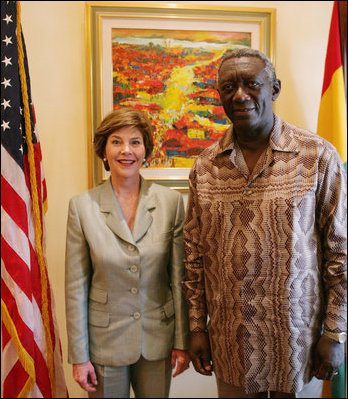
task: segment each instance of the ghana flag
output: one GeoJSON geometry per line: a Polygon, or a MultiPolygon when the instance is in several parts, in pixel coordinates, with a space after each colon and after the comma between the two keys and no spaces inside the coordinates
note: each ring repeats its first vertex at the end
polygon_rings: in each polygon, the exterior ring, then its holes
{"type": "Polygon", "coordinates": [[[339,2],[335,1],[333,7],[327,50],[323,85],[319,112],[317,133],[333,144],[336,147],[347,170],[347,120],[345,90],[344,77],[341,50],[341,41],[339,19],[339,2]]]}

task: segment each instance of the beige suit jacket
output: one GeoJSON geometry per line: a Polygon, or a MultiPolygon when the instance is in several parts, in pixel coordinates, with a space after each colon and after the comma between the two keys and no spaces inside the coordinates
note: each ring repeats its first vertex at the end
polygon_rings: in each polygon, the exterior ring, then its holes
{"type": "Polygon", "coordinates": [[[159,360],[168,356],[172,348],[188,349],[188,324],[187,307],[182,295],[181,282],[183,278],[183,242],[182,233],[184,217],[184,209],[182,197],[179,193],[168,188],[142,180],[140,196],[132,232],[125,221],[119,202],[113,191],[110,180],[93,189],[70,199],[67,230],[65,280],[66,312],[68,339],[68,363],[82,363],[90,360],[99,364],[118,367],[135,363],[142,354],[147,360],[159,360]]]}

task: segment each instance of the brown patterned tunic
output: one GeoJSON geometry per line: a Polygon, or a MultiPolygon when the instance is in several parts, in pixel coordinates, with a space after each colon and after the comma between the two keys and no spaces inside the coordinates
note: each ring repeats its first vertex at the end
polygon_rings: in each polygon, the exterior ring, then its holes
{"type": "Polygon", "coordinates": [[[234,139],[231,126],[223,137],[200,155],[190,173],[190,189],[184,234],[186,250],[185,260],[186,274],[183,284],[185,295],[190,307],[190,331],[205,331],[207,318],[215,375],[226,383],[245,388],[247,393],[266,391],[297,392],[312,378],[312,357],[314,346],[320,335],[323,323],[327,329],[334,331],[346,331],[346,173],[338,154],[333,146],[317,135],[288,124],[274,115],[274,125],[270,138],[270,145],[250,175],[241,151],[234,139]]]}

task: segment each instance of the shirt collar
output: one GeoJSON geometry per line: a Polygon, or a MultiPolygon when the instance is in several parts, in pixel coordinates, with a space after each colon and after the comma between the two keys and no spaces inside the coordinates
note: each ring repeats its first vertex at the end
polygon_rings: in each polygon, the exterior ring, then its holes
{"type": "MultiPolygon", "coordinates": [[[[298,146],[292,130],[290,125],[286,124],[280,117],[273,113],[274,124],[270,136],[269,146],[272,151],[289,152],[293,152],[298,153],[298,146]]],[[[213,159],[217,157],[221,154],[226,152],[230,152],[234,150],[236,145],[234,138],[233,131],[233,125],[231,125],[224,134],[221,138],[216,144],[216,146],[211,153],[210,158],[213,159]]]]}
{"type": "Polygon", "coordinates": [[[284,122],[281,118],[274,114],[274,123],[270,137],[270,148],[275,151],[286,152],[292,152],[299,153],[298,144],[296,138],[294,137],[294,133],[290,125],[284,122]]]}

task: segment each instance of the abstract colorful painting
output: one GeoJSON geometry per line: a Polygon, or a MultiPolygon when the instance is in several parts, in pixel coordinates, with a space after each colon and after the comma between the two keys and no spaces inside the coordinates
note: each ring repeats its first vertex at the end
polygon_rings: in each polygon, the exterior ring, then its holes
{"type": "Polygon", "coordinates": [[[154,139],[155,144],[153,154],[147,166],[151,168],[190,168],[197,156],[223,134],[229,123],[225,116],[216,88],[216,79],[217,69],[224,54],[236,46],[251,46],[251,32],[194,31],[184,30],[135,29],[112,28],[113,97],[113,108],[131,106],[146,112],[155,126],[154,139]]]}

